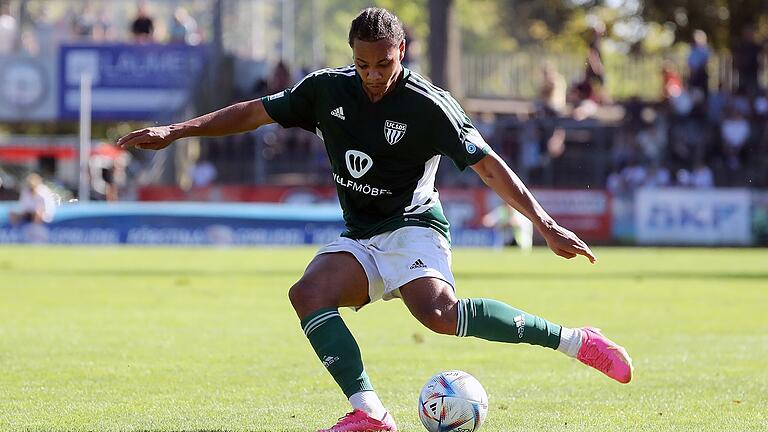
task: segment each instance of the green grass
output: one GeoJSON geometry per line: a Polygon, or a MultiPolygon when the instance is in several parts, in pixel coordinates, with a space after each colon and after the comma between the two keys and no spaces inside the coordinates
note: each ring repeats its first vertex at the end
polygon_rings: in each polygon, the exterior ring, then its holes
{"type": "MultiPolygon", "coordinates": [[[[315,249],[213,249],[17,247],[0,247],[0,431],[155,431],[206,430],[309,431],[329,425],[349,407],[307,343],[285,294],[312,256],[315,249]]],[[[607,249],[597,249],[600,261],[593,267],[584,260],[565,261],[540,248],[527,257],[513,251],[457,249],[454,255],[454,269],[461,296],[490,296],[567,326],[595,325],[626,346],[636,363],[635,380],[625,387],[552,350],[433,335],[419,325],[399,301],[380,302],[356,312],[341,311],[362,349],[370,377],[403,431],[421,431],[415,402],[422,384],[437,370],[464,369],[477,377],[490,395],[490,412],[483,431],[768,431],[768,251],[720,249],[607,249]]]]}

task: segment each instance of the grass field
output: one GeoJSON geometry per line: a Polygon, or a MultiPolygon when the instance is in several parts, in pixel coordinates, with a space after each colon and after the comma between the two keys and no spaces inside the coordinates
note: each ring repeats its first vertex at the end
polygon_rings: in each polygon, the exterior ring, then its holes
{"type": "MultiPolygon", "coordinates": [[[[209,249],[17,247],[0,247],[0,431],[310,431],[330,425],[347,410],[347,403],[310,348],[286,297],[287,290],[311,257],[315,249],[209,249]]],[[[567,326],[595,325],[627,347],[635,362],[635,380],[625,387],[552,350],[524,345],[516,346],[430,334],[409,316],[400,301],[376,303],[357,313],[346,310],[341,313],[361,345],[369,374],[402,431],[421,431],[415,402],[422,384],[438,370],[462,369],[476,376],[489,393],[490,409],[485,431],[767,431],[768,419],[768,249],[620,249],[596,249],[600,260],[593,267],[584,260],[565,261],[540,248],[526,257],[515,251],[457,249],[454,254],[454,269],[461,296],[490,296],[567,326]]]]}

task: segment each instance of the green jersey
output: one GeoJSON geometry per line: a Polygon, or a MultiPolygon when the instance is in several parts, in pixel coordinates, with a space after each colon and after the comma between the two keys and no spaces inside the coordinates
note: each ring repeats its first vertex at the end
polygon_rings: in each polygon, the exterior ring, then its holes
{"type": "Polygon", "coordinates": [[[363,239],[406,226],[432,227],[450,240],[448,222],[445,217],[434,184],[441,155],[449,157],[461,170],[481,160],[491,150],[459,105],[449,93],[433,85],[419,75],[404,68],[396,87],[375,103],[364,93],[362,81],[351,64],[347,67],[320,70],[310,74],[291,88],[261,99],[269,116],[283,127],[300,127],[317,134],[324,142],[330,161],[346,228],[342,236],[354,239],[363,239]]]}

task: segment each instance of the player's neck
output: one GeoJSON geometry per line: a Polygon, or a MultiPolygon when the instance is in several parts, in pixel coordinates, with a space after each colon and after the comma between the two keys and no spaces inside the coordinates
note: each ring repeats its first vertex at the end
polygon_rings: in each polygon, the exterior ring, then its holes
{"type": "Polygon", "coordinates": [[[395,80],[384,93],[378,94],[371,94],[368,89],[363,86],[364,92],[369,99],[372,103],[376,103],[383,99],[387,95],[393,91],[398,85],[403,78],[404,74],[404,69],[402,65],[400,65],[400,69],[395,80]]]}

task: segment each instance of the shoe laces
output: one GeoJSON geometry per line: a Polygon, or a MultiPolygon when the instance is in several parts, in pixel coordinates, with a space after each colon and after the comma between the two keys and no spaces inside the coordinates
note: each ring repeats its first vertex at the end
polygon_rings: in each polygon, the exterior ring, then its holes
{"type": "Polygon", "coordinates": [[[336,424],[330,428],[322,431],[333,431],[337,427],[351,423],[359,421],[359,419],[353,418],[357,416],[362,412],[358,410],[354,410],[350,412],[339,418],[336,424]]]}
{"type": "Polygon", "coordinates": [[[612,360],[609,354],[604,352],[594,343],[587,342],[586,349],[582,358],[582,362],[603,372],[606,372],[610,370],[612,366],[612,360]]]}

